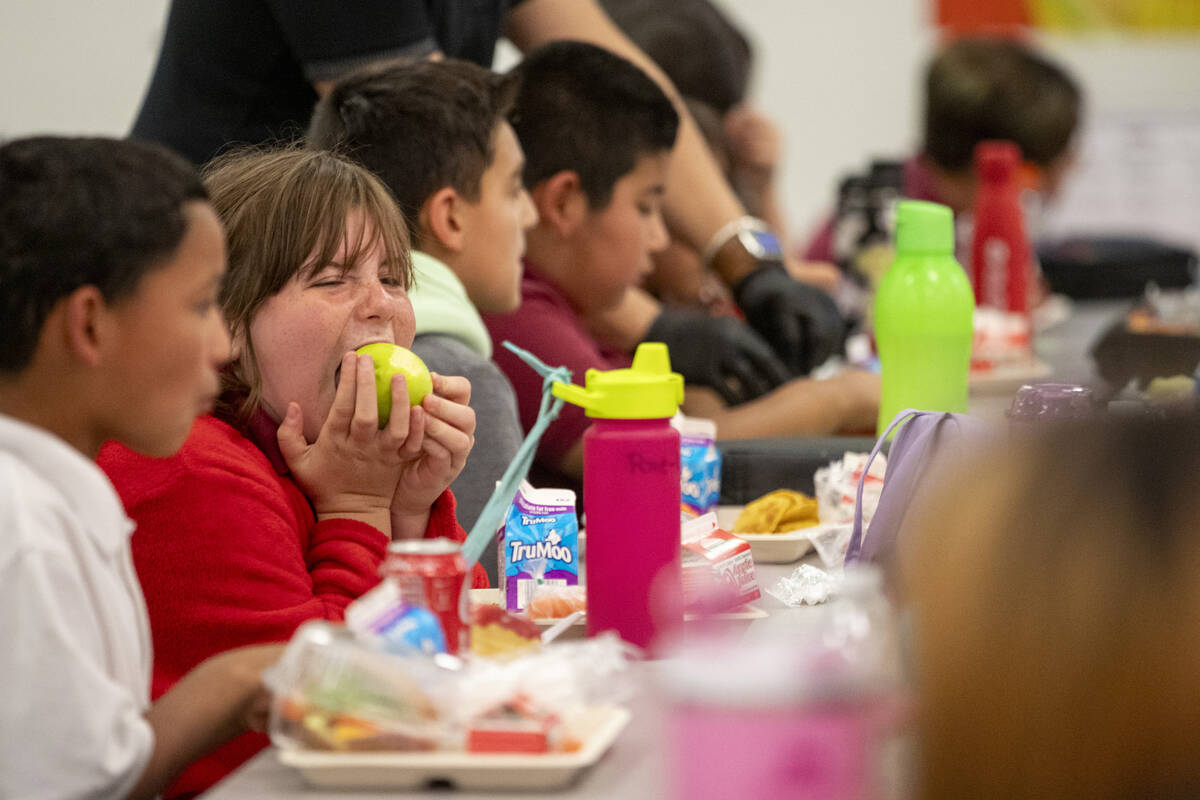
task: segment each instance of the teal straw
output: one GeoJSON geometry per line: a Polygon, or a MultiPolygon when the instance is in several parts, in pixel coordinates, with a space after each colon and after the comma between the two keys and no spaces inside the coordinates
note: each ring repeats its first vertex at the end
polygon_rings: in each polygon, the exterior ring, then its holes
{"type": "Polygon", "coordinates": [[[462,551],[468,570],[478,561],[490,539],[498,529],[521,483],[528,473],[540,439],[551,422],[558,416],[564,401],[552,395],[551,390],[554,382],[571,383],[573,375],[566,367],[550,367],[529,352],[505,340],[502,344],[543,377],[543,393],[537,419],[520,446],[515,456],[508,466],[463,544],[462,551]]]}

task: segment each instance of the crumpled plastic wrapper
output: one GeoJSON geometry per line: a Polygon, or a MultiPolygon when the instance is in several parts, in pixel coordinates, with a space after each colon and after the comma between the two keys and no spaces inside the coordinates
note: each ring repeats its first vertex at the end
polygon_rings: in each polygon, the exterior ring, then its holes
{"type": "MultiPolygon", "coordinates": [[[[820,468],[814,473],[814,485],[821,523],[853,523],[858,484],[869,455],[865,453],[846,452],[841,459],[831,462],[828,466],[820,468]]],[[[880,452],[871,464],[863,491],[863,526],[868,525],[875,511],[883,484],[883,479],[886,472],[886,456],[880,452]]]]}
{"type": "Polygon", "coordinates": [[[839,569],[843,566],[848,545],[854,528],[850,522],[832,525],[822,525],[808,530],[808,536],[822,563],[826,568],[834,570],[839,569]]]}
{"type": "Polygon", "coordinates": [[[788,606],[815,605],[825,602],[841,582],[842,578],[841,572],[828,572],[810,564],[802,564],[791,573],[781,578],[775,585],[767,588],[767,592],[788,606]]]}

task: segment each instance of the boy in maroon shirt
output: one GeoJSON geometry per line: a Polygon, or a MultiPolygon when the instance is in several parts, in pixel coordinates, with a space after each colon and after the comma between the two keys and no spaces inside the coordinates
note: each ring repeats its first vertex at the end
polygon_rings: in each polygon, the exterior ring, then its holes
{"type": "MultiPolygon", "coordinates": [[[[520,84],[511,119],[527,157],[525,181],[538,208],[540,222],[527,235],[527,262],[520,309],[513,314],[484,316],[496,346],[495,359],[514,384],[523,425],[528,429],[535,419],[542,392],[542,379],[499,344],[508,339],[550,364],[567,366],[580,381],[588,368],[607,369],[627,364],[628,354],[605,351],[586,329],[582,317],[616,307],[651,269],[651,254],[664,248],[670,241],[661,215],[668,167],[678,123],[675,107],[657,85],[631,63],[600,48],[580,42],[558,42],[533,53],[517,67],[520,84]]],[[[826,381],[794,380],[756,400],[728,409],[715,391],[689,385],[684,412],[715,419],[722,438],[798,435],[870,428],[878,403],[878,378],[864,373],[847,373],[826,381]]],[[[541,439],[534,482],[570,484],[582,475],[582,434],[588,425],[582,409],[565,406],[541,439]]]]}

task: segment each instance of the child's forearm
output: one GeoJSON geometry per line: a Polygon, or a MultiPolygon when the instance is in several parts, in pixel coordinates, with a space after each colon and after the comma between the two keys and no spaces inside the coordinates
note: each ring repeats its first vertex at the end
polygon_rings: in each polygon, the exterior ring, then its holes
{"type": "Polygon", "coordinates": [[[718,438],[725,440],[787,436],[820,435],[873,428],[878,406],[878,378],[867,374],[848,373],[828,380],[796,379],[756,400],[733,407],[724,407],[714,394],[689,386],[683,409],[685,413],[712,419],[717,423],[718,438]]]}
{"type": "Polygon", "coordinates": [[[266,645],[229,651],[202,662],[153,704],[145,716],[155,733],[154,749],[140,779],[128,796],[131,800],[156,797],[188,765],[230,739],[247,730],[247,719],[253,702],[261,693],[261,671],[277,659],[282,649],[282,645],[266,645]]]}

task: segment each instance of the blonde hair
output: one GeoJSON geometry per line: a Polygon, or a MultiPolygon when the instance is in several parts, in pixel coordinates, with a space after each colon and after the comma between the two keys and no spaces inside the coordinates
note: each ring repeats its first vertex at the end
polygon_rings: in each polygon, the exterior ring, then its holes
{"type": "Polygon", "coordinates": [[[913,548],[904,554],[905,593],[911,601],[915,634],[914,658],[921,702],[920,796],[928,800],[1055,797],[1106,798],[1180,796],[1199,787],[1200,657],[1200,426],[1193,418],[1183,422],[1101,420],[1030,432],[1000,455],[992,453],[973,470],[947,482],[945,494],[915,515],[913,548]]]}
{"type": "Polygon", "coordinates": [[[338,155],[292,147],[267,150],[254,148],[232,152],[215,159],[202,173],[212,203],[226,228],[230,264],[219,299],[234,342],[242,343],[238,358],[225,370],[223,397],[216,414],[241,428],[261,402],[261,380],[248,328],[262,305],[297,275],[310,276],[332,262],[347,233],[347,219],[356,211],[365,217],[357,239],[348,243],[347,272],[378,243],[382,247],[391,275],[407,289],[411,285],[412,273],[407,226],[390,192],[371,172],[338,155]]]}

